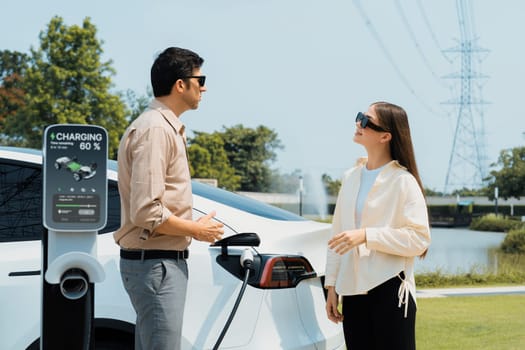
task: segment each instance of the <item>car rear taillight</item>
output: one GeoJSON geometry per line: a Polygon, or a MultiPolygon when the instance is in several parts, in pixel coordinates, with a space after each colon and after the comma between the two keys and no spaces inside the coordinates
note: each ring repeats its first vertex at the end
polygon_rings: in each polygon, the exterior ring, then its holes
{"type": "Polygon", "coordinates": [[[302,280],[316,277],[316,274],[308,260],[301,256],[283,256],[279,255],[275,256],[266,256],[262,256],[261,276],[259,280],[258,287],[267,289],[282,288],[293,288],[302,280]]]}
{"type": "Polygon", "coordinates": [[[309,262],[305,257],[298,255],[260,254],[253,250],[257,254],[250,253],[249,275],[247,277],[245,266],[241,266],[243,260],[240,255],[230,253],[228,247],[238,246],[253,247],[259,246],[260,242],[259,236],[255,233],[240,233],[227,237],[214,243],[211,247],[221,247],[221,254],[217,256],[216,262],[226,270],[238,278],[242,280],[248,277],[248,284],[256,288],[267,289],[292,288],[298,285],[300,281],[311,278],[315,278],[317,275],[309,262]]]}
{"type": "MultiPolygon", "coordinates": [[[[318,277],[316,273],[309,262],[305,257],[297,255],[283,255],[261,254],[256,254],[251,268],[250,276],[248,280],[249,285],[256,288],[267,289],[294,288],[299,284],[299,282],[305,279],[318,277]]],[[[238,278],[242,280],[245,273],[240,263],[240,255],[234,254],[222,254],[217,256],[216,260],[218,264],[238,278]]]]}

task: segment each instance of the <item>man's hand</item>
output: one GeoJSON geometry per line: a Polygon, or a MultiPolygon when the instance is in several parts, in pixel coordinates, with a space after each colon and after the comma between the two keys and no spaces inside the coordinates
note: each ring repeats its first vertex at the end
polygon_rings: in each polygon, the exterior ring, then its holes
{"type": "Polygon", "coordinates": [[[193,237],[198,240],[208,242],[213,243],[217,240],[221,239],[224,233],[223,224],[212,219],[215,217],[216,213],[217,212],[213,211],[208,214],[196,220],[198,227],[193,237]]]}

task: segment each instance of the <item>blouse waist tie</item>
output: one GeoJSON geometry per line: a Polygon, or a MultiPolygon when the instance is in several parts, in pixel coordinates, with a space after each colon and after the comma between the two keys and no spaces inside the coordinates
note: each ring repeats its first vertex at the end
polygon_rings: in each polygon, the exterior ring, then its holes
{"type": "Polygon", "coordinates": [[[397,276],[401,281],[401,283],[398,290],[398,296],[399,300],[398,307],[400,307],[404,304],[405,305],[404,314],[404,318],[407,318],[409,299],[410,296],[409,283],[406,278],[406,276],[405,275],[403,279],[399,273],[397,276]]]}

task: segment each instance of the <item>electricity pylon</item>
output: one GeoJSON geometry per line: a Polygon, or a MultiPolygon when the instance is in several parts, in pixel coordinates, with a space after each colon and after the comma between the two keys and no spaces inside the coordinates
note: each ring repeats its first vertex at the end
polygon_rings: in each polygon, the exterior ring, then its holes
{"type": "Polygon", "coordinates": [[[443,51],[447,54],[459,56],[461,60],[461,72],[452,73],[444,78],[459,80],[460,89],[459,97],[448,100],[443,104],[455,105],[457,110],[457,119],[454,134],[453,144],[446,177],[444,193],[448,193],[452,190],[465,188],[472,189],[482,187],[487,174],[487,168],[483,107],[486,103],[481,96],[482,84],[488,77],[477,70],[477,66],[489,51],[478,46],[474,33],[474,27],[472,18],[466,6],[471,4],[469,0],[457,0],[456,2],[461,38],[457,46],[443,51]]]}

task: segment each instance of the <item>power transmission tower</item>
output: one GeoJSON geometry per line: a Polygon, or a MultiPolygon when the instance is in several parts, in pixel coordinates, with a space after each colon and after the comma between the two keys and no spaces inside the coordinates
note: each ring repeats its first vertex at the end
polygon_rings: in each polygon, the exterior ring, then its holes
{"type": "Polygon", "coordinates": [[[461,72],[452,73],[444,78],[459,80],[460,89],[458,97],[448,100],[443,104],[456,105],[457,119],[452,147],[445,184],[444,193],[448,193],[452,190],[465,188],[472,189],[482,187],[487,173],[487,168],[483,106],[487,104],[481,97],[482,83],[488,77],[477,71],[477,64],[488,54],[488,49],[480,48],[477,44],[477,39],[474,35],[474,25],[471,12],[466,6],[471,4],[469,0],[457,0],[456,2],[461,38],[458,46],[444,51],[448,54],[459,56],[461,60],[461,72]]]}

